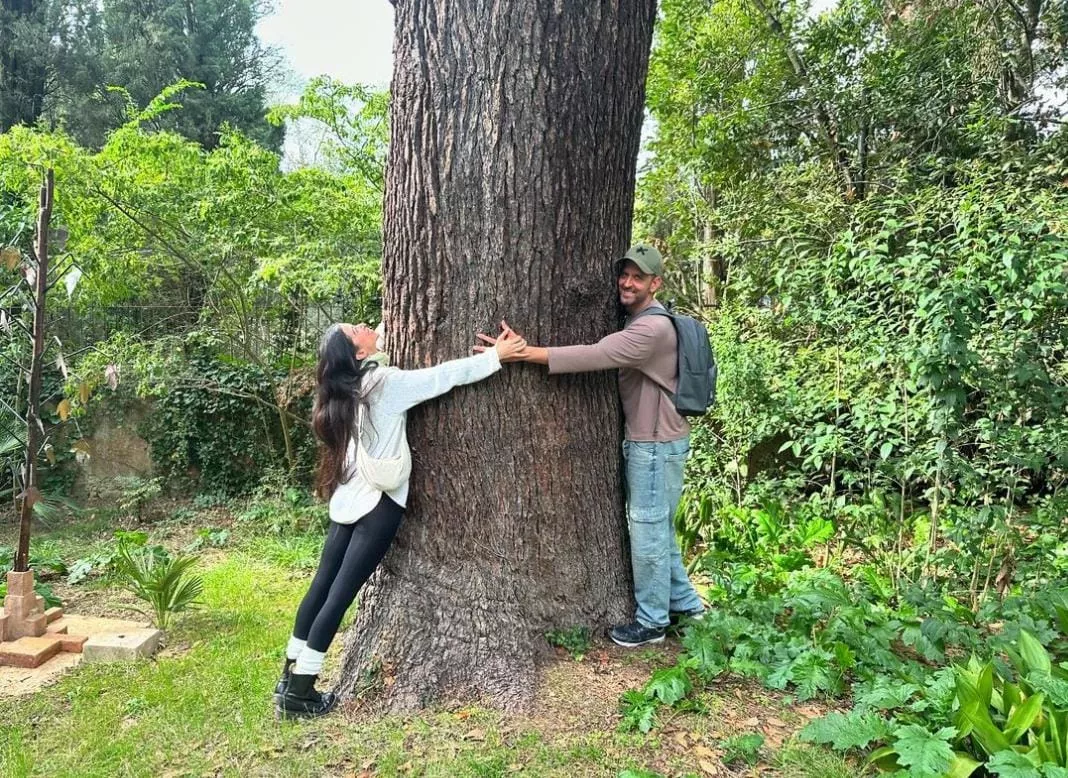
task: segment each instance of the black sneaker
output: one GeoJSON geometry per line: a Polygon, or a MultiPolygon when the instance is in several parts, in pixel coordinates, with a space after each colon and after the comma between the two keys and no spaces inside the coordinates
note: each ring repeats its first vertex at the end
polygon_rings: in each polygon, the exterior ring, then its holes
{"type": "Polygon", "coordinates": [[[612,641],[621,646],[630,648],[648,644],[659,643],[665,639],[666,627],[647,627],[635,620],[633,623],[613,627],[609,633],[612,641]]]}
{"type": "Polygon", "coordinates": [[[681,623],[685,623],[687,620],[692,621],[699,621],[703,620],[706,611],[702,608],[691,611],[670,611],[669,618],[672,625],[677,625],[681,623]]]}

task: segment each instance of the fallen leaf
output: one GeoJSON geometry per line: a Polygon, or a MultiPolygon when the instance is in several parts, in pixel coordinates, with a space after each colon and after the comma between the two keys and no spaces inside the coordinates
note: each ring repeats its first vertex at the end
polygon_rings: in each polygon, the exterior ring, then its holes
{"type": "Polygon", "coordinates": [[[486,737],[485,732],[480,729],[474,729],[463,735],[463,740],[485,741],[486,737]]]}
{"type": "Polygon", "coordinates": [[[20,259],[20,253],[18,249],[14,247],[8,246],[1,250],[0,251],[0,258],[4,263],[8,271],[14,270],[20,259]]]}
{"type": "Polygon", "coordinates": [[[71,405],[70,400],[65,398],[57,405],[57,411],[62,420],[66,421],[70,415],[71,405]]]}
{"type": "Polygon", "coordinates": [[[715,757],[715,752],[703,745],[697,745],[694,749],[694,754],[701,759],[711,759],[715,757]]]}
{"type": "Polygon", "coordinates": [[[714,764],[707,761],[699,761],[698,764],[703,772],[709,775],[715,776],[719,774],[719,768],[714,764]]]}
{"type": "Polygon", "coordinates": [[[767,719],[767,724],[777,727],[786,727],[786,723],[782,720],[774,717],[767,719]]]}

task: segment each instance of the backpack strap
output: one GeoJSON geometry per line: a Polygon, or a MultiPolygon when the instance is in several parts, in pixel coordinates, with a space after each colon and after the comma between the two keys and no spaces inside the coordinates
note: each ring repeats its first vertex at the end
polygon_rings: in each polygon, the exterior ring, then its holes
{"type": "MultiPolygon", "coordinates": [[[[652,315],[664,316],[671,319],[672,315],[667,309],[659,305],[650,305],[630,318],[630,323],[643,316],[652,315]]],[[[657,396],[657,415],[653,431],[654,435],[658,433],[659,424],[661,395],[666,393],[673,402],[674,398],[670,390],[656,381],[646,374],[652,382],[656,385],[660,392],[657,396]]],[[[673,320],[671,328],[675,329],[673,320]]],[[[678,374],[675,380],[679,380],[678,374]]],[[[678,343],[675,348],[678,349],[678,343]]]]}

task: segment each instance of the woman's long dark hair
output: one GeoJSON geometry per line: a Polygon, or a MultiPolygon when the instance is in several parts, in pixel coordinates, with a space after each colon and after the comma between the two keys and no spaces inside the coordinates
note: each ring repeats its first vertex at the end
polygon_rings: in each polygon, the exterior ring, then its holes
{"type": "Polygon", "coordinates": [[[319,442],[316,488],[317,496],[328,501],[338,486],[348,480],[345,465],[348,443],[355,427],[358,403],[363,402],[363,382],[366,375],[377,367],[377,362],[357,359],[355,348],[338,323],[326,330],[320,343],[318,354],[316,395],[313,412],[313,430],[319,442]]]}

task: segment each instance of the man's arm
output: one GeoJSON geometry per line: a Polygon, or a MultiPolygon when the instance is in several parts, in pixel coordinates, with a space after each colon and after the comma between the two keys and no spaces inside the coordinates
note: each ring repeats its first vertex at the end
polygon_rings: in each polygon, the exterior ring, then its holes
{"type": "MultiPolygon", "coordinates": [[[[547,365],[551,373],[585,372],[630,367],[639,367],[647,362],[656,349],[658,340],[657,317],[643,317],[624,330],[610,334],[595,344],[555,347],[548,348],[528,345],[524,350],[515,356],[515,360],[547,365]]],[[[494,344],[496,339],[479,333],[478,338],[487,344],[494,344]]],[[[502,337],[514,336],[514,331],[505,324],[502,330],[502,337]]],[[[475,346],[476,351],[484,350],[487,346],[475,346]]]]}

